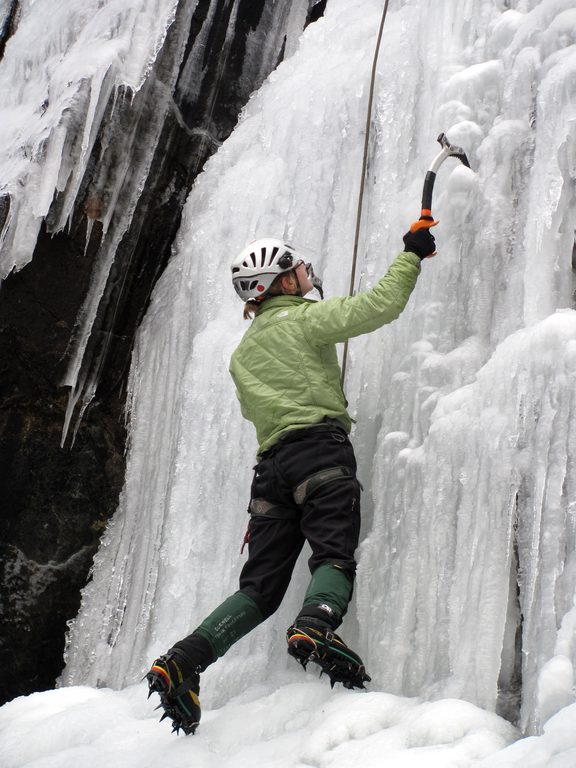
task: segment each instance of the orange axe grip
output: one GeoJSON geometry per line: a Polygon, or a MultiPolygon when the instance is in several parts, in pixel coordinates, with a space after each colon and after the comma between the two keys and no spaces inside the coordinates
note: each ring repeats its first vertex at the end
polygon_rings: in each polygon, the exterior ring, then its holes
{"type": "Polygon", "coordinates": [[[432,227],[437,225],[439,221],[433,219],[431,215],[431,211],[426,209],[422,209],[422,218],[417,221],[413,222],[410,226],[410,231],[415,232],[422,229],[428,229],[432,227]]]}

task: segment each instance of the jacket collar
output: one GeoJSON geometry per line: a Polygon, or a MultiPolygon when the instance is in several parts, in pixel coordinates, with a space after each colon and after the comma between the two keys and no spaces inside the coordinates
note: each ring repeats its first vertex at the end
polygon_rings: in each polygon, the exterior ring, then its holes
{"type": "Polygon", "coordinates": [[[284,307],[297,305],[303,303],[315,303],[314,299],[309,299],[295,295],[285,294],[281,295],[270,297],[263,302],[258,311],[258,317],[272,310],[284,307]]]}

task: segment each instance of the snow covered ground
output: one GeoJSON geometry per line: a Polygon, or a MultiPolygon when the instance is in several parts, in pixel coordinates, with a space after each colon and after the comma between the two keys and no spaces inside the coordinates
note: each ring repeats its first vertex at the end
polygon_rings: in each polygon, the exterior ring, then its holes
{"type": "Polygon", "coordinates": [[[4,768],[178,768],[313,768],[494,768],[573,768],[576,764],[576,704],[550,719],[543,735],[514,742],[518,735],[508,722],[465,701],[450,699],[427,702],[376,692],[331,691],[328,682],[298,671],[279,675],[242,693],[221,707],[203,712],[202,723],[195,736],[173,736],[168,720],[158,725],[158,713],[153,711],[156,696],[146,702],[146,685],[142,683],[118,692],[88,687],[70,687],[18,699],[0,709],[0,765],[4,768]]]}
{"type": "Polygon", "coordinates": [[[206,712],[195,737],[173,736],[168,722],[158,725],[153,699],[145,705],[145,683],[117,692],[86,687],[65,688],[16,700],[0,711],[0,764],[5,768],[62,768],[69,767],[178,768],[190,764],[196,768],[258,766],[273,768],[308,766],[347,768],[355,765],[453,768],[470,765],[506,745],[514,736],[510,724],[465,702],[450,700],[426,703],[376,692],[331,692],[329,684],[303,673],[289,682],[252,688],[220,708],[206,712]]]}

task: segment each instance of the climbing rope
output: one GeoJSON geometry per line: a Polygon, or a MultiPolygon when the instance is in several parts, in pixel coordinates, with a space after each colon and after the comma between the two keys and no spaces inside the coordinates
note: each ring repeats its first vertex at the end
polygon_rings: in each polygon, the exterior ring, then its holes
{"type": "MultiPolygon", "coordinates": [[[[349,295],[353,296],[356,276],[357,260],[363,205],[365,181],[368,159],[373,100],[377,66],[384,26],[388,9],[389,0],[385,0],[373,60],[367,109],[364,149],[358,201],[356,220],[355,238],[354,243],[350,284],[349,291],[349,295]]],[[[345,341],[342,363],[342,386],[344,383],[346,370],[348,347],[348,340],[345,341]]]]}

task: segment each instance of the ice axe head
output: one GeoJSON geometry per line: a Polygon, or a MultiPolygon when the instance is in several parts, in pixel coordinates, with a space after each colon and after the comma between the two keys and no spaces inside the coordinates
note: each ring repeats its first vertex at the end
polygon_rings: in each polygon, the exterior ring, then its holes
{"type": "Polygon", "coordinates": [[[437,139],[443,149],[436,156],[426,174],[423,189],[421,211],[421,217],[419,221],[413,223],[410,228],[412,232],[422,228],[428,228],[438,223],[433,219],[431,211],[432,205],[432,195],[437,172],[444,161],[449,157],[454,157],[459,160],[464,165],[469,168],[470,166],[467,156],[462,148],[451,144],[444,133],[441,133],[437,139]]]}
{"type": "Polygon", "coordinates": [[[467,156],[462,148],[451,144],[444,133],[440,133],[437,140],[442,147],[442,151],[435,157],[429,171],[436,173],[438,169],[447,157],[455,157],[467,167],[469,168],[470,166],[467,156]]]}

